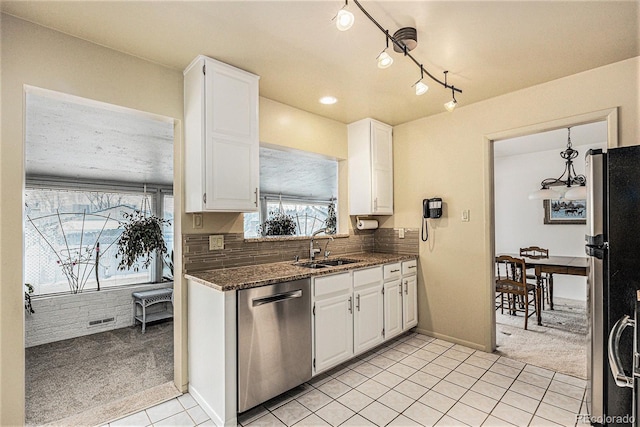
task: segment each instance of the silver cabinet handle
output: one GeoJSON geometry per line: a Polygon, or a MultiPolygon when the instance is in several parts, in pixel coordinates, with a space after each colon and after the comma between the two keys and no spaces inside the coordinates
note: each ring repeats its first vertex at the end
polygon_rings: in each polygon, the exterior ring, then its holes
{"type": "Polygon", "coordinates": [[[352,301],[352,297],[349,297],[348,301],[349,305],[348,308],[350,313],[353,313],[352,301]]]}
{"type": "Polygon", "coordinates": [[[416,268],[416,265],[412,265],[407,267],[410,269],[412,269],[416,268]]]}
{"type": "Polygon", "coordinates": [[[357,294],[356,297],[356,307],[359,312],[360,310],[360,294],[357,294]]]}
{"type": "Polygon", "coordinates": [[[258,207],[258,189],[257,186],[254,192],[255,196],[255,200],[254,202],[256,207],[258,207]]]}
{"type": "Polygon", "coordinates": [[[629,377],[624,374],[619,354],[619,342],[624,329],[628,326],[635,326],[635,321],[630,319],[629,315],[626,315],[618,320],[612,329],[609,336],[608,343],[608,357],[611,371],[615,380],[616,385],[620,387],[625,387],[634,388],[634,382],[633,377],[629,377]]]}
{"type": "Polygon", "coordinates": [[[405,280],[405,284],[404,282],[405,288],[405,294],[408,295],[408,280],[405,280]]]}
{"type": "Polygon", "coordinates": [[[258,298],[252,299],[252,306],[255,307],[266,304],[279,302],[290,299],[302,297],[302,290],[298,290],[294,291],[286,292],[283,293],[270,295],[265,297],[258,298]]]}
{"type": "Polygon", "coordinates": [[[399,294],[402,295],[403,291],[403,287],[401,282],[401,285],[399,287],[399,294]]]}
{"type": "Polygon", "coordinates": [[[401,270],[398,269],[393,270],[389,271],[392,273],[398,272],[401,270]]]}

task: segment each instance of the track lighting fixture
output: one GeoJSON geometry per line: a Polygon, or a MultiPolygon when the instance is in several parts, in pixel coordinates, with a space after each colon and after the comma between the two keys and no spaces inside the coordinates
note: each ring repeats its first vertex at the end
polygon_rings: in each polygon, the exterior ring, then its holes
{"type": "MultiPolygon", "coordinates": [[[[415,28],[411,27],[405,27],[398,30],[392,35],[375,20],[364,8],[358,0],[351,0],[376,27],[385,34],[386,40],[386,48],[378,55],[377,59],[379,68],[387,68],[393,63],[393,59],[386,51],[391,40],[394,51],[401,53],[410,59],[420,68],[421,76],[420,80],[414,84],[416,95],[422,95],[428,91],[428,87],[422,80],[425,74],[446,89],[452,89],[453,99],[445,104],[447,111],[451,112],[457,107],[457,101],[455,98],[455,92],[462,93],[462,90],[453,85],[449,85],[447,81],[447,75],[448,71],[444,71],[445,77],[445,81],[443,82],[428,71],[409,52],[417,46],[417,32],[415,28]]],[[[335,17],[337,28],[342,31],[349,29],[353,25],[354,19],[353,14],[345,9],[348,5],[348,0],[345,0],[345,4],[335,17]]]]}
{"type": "Polygon", "coordinates": [[[445,109],[449,112],[453,112],[457,105],[457,102],[454,97],[452,100],[444,104],[445,109]]]}
{"type": "Polygon", "coordinates": [[[341,31],[345,31],[349,30],[352,26],[355,20],[353,13],[345,9],[348,4],[348,0],[345,0],[345,5],[338,11],[337,15],[333,18],[336,22],[337,29],[341,31]]]}
{"type": "Polygon", "coordinates": [[[416,95],[421,95],[425,94],[428,90],[429,88],[426,84],[421,81],[418,81],[415,85],[415,91],[416,95]]]}
{"type": "MultiPolygon", "coordinates": [[[[445,109],[449,112],[453,112],[457,105],[457,101],[455,98],[455,87],[454,89],[451,85],[452,91],[452,100],[444,104],[445,109]]],[[[445,81],[445,86],[447,83],[447,77],[448,71],[444,71],[445,81]]]]}
{"type": "Polygon", "coordinates": [[[419,96],[424,94],[428,91],[429,87],[423,82],[422,81],[424,77],[424,73],[421,65],[421,78],[413,85],[415,88],[415,94],[419,96]]]}
{"type": "Polygon", "coordinates": [[[393,61],[393,57],[392,59],[386,52],[386,48],[378,55],[377,59],[379,68],[383,69],[387,68],[392,65],[393,61]]]}
{"type": "Polygon", "coordinates": [[[387,68],[392,65],[393,61],[393,59],[386,51],[388,48],[388,38],[387,40],[387,46],[383,50],[377,57],[378,64],[378,68],[384,69],[387,68]]]}

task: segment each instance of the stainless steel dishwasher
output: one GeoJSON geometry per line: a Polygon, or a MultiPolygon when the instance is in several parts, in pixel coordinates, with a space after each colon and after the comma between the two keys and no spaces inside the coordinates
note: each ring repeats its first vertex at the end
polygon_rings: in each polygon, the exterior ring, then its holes
{"type": "Polygon", "coordinates": [[[259,287],[238,291],[237,303],[238,341],[238,412],[243,412],[312,378],[311,308],[310,278],[259,287]]]}

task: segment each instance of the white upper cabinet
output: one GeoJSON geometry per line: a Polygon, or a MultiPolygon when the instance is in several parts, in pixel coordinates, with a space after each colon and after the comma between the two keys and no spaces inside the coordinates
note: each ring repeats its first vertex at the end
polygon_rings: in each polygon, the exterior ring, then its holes
{"type": "Polygon", "coordinates": [[[393,158],[392,129],[389,125],[367,118],[348,125],[348,165],[349,187],[349,207],[350,215],[393,215],[393,158]]]}
{"type": "Polygon", "coordinates": [[[217,211],[228,212],[249,212],[258,210],[259,184],[258,77],[252,74],[207,57],[199,56],[184,71],[185,109],[185,195],[187,212],[217,211]]]}

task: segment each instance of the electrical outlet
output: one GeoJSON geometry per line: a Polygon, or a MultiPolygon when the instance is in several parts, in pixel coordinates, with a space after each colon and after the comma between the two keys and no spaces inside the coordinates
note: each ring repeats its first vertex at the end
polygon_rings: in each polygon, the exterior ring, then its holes
{"type": "Polygon", "coordinates": [[[403,228],[399,228],[398,231],[398,238],[400,239],[404,239],[405,237],[405,229],[403,228]]]}
{"type": "Polygon", "coordinates": [[[224,249],[224,236],[222,235],[210,235],[209,238],[209,250],[220,250],[224,249]]]}
{"type": "Polygon", "coordinates": [[[461,221],[464,222],[469,222],[470,218],[470,212],[467,208],[466,210],[463,210],[461,216],[461,221]]]}

